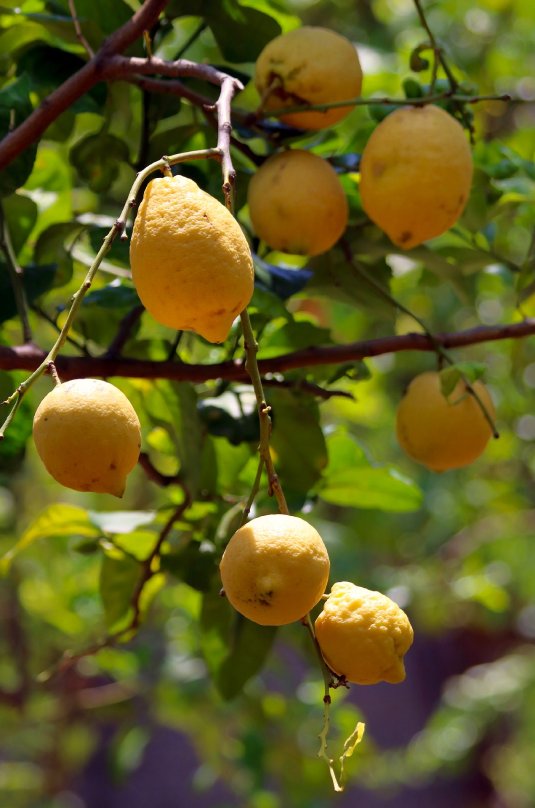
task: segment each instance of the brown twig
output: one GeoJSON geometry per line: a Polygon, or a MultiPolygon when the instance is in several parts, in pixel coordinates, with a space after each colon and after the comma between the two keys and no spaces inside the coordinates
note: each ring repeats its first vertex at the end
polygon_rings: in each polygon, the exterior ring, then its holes
{"type": "MultiPolygon", "coordinates": [[[[258,366],[262,376],[310,367],[356,362],[361,360],[386,354],[412,351],[421,352],[435,352],[437,344],[446,349],[457,349],[488,342],[510,339],[521,339],[535,334],[535,319],[526,319],[517,323],[477,327],[458,332],[435,333],[433,341],[423,333],[412,333],[382,337],[339,345],[306,348],[266,359],[258,359],[258,366]]],[[[199,383],[220,379],[231,381],[245,381],[249,378],[243,362],[234,360],[209,364],[190,364],[182,362],[141,360],[124,358],[58,356],[54,362],[63,380],[88,376],[163,379],[199,383]]],[[[0,369],[34,371],[45,359],[47,353],[33,345],[22,345],[11,347],[0,345],[0,369]]]]}
{"type": "Polygon", "coordinates": [[[77,15],[75,4],[74,0],[68,0],[69,9],[72,19],[76,35],[81,44],[91,59],[94,55],[94,52],[90,45],[85,37],[81,28],[80,21],[77,15]]]}
{"type": "Polygon", "coordinates": [[[18,261],[12,244],[11,237],[2,205],[0,203],[0,249],[4,254],[19,318],[21,322],[23,340],[26,344],[32,341],[32,333],[28,316],[28,303],[23,281],[23,270],[18,261]]]}
{"type": "Polygon", "coordinates": [[[140,576],[131,598],[132,616],[127,625],[118,631],[76,653],[66,651],[59,662],[39,675],[39,681],[46,682],[58,674],[63,674],[72,668],[82,659],[95,654],[102,649],[114,646],[119,641],[129,637],[140,627],[142,611],[141,606],[141,598],[146,585],[151,578],[160,570],[153,564],[159,556],[163,544],[168,537],[174,525],[180,518],[191,504],[191,498],[187,489],[183,487],[184,499],[180,506],[176,507],[158,535],[156,542],[151,552],[141,564],[140,576]]]}
{"type": "Polygon", "coordinates": [[[145,309],[142,305],[137,305],[123,317],[120,323],[116,334],[113,340],[110,344],[106,353],[106,357],[115,357],[120,356],[122,349],[130,337],[133,330],[145,309]]]}
{"type": "Polygon", "coordinates": [[[138,463],[145,473],[147,477],[161,487],[166,487],[173,484],[183,486],[182,477],[180,474],[172,475],[165,475],[158,471],[151,461],[149,456],[146,452],[141,452],[139,458],[138,463]]]}

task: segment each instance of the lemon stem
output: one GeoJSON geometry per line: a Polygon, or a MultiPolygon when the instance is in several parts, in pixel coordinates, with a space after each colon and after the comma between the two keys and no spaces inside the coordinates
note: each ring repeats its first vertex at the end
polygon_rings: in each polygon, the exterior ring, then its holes
{"type": "MultiPolygon", "coordinates": [[[[251,379],[258,408],[260,433],[259,453],[265,467],[268,478],[268,491],[270,495],[274,495],[278,504],[279,511],[284,514],[289,514],[287,503],[277,474],[272,459],[270,449],[270,439],[272,424],[270,414],[270,408],[265,399],[262,383],[257,360],[258,344],[254,336],[247,308],[240,315],[244,339],[244,347],[246,355],[245,367],[251,379]]],[[[249,508],[252,503],[251,496],[249,500],[249,508]]]]}

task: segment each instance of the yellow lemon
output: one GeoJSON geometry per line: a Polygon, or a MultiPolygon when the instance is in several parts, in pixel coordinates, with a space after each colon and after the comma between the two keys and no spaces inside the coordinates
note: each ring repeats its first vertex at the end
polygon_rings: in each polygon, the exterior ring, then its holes
{"type": "Polygon", "coordinates": [[[248,201],[251,220],[258,236],[274,249],[286,252],[313,256],[325,252],[333,246],[346,229],[348,218],[348,205],[344,190],[336,173],[330,164],[320,157],[304,150],[288,150],[270,157],[253,176],[248,188],[248,201]]]}
{"type": "MultiPolygon", "coordinates": [[[[468,393],[464,383],[461,379],[447,399],[442,393],[439,373],[430,371],[418,375],[410,384],[397,409],[397,436],[400,446],[411,458],[437,472],[466,466],[478,458],[484,450],[492,434],[491,428],[474,396],[468,393]]],[[[493,420],[495,412],[490,395],[482,382],[476,381],[472,386],[493,420]]]]}
{"type": "Polygon", "coordinates": [[[316,636],[324,658],[331,670],[353,683],[366,685],[380,682],[399,683],[405,679],[405,671],[403,658],[413,642],[413,629],[406,614],[394,601],[379,592],[366,589],[348,582],[339,582],[334,584],[321,612],[315,623],[316,636]]]}
{"type": "MultiPolygon", "coordinates": [[[[358,97],[361,93],[362,73],[356,49],[348,39],[330,30],[319,27],[304,26],[277,37],[267,44],[258,57],[255,70],[255,84],[262,98],[267,95],[264,107],[266,111],[307,104],[333,103],[358,97]]],[[[286,124],[306,129],[315,130],[330,127],[351,112],[352,106],[341,106],[322,111],[307,111],[284,114],[280,117],[286,124]]]]}
{"type": "Polygon", "coordinates": [[[211,342],[224,342],[234,320],[247,306],[253,293],[254,273],[250,249],[237,221],[219,201],[199,188],[195,182],[182,176],[156,178],[148,184],[134,224],[130,253],[133,280],[142,303],[158,322],[178,330],[192,330],[211,342]]]}
{"type": "Polygon", "coordinates": [[[121,497],[124,491],[127,475],[137,463],[141,444],[141,436],[139,419],[129,400],[118,388],[104,381],[95,379],[77,379],[57,385],[41,402],[35,413],[33,425],[33,436],[38,453],[51,476],[64,486],[78,491],[108,493],[121,497]]]}
{"type": "Polygon", "coordinates": [[[465,206],[470,192],[473,170],[471,151],[462,126],[440,107],[429,106],[400,108],[389,115],[377,126],[368,141],[362,155],[360,192],[364,209],[372,221],[385,231],[394,244],[404,249],[409,249],[443,233],[457,221],[465,206]]]}
{"type": "Polygon", "coordinates": [[[226,596],[235,609],[250,620],[262,625],[284,625],[303,618],[323,595],[328,580],[330,564],[326,548],[318,532],[309,524],[300,518],[281,514],[272,514],[255,518],[237,530],[228,543],[220,563],[221,579],[226,596]]]}

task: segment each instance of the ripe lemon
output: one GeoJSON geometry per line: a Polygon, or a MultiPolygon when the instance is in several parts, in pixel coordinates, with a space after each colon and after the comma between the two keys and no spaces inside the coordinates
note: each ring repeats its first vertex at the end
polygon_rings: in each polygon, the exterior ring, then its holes
{"type": "MultiPolygon", "coordinates": [[[[472,463],[483,452],[492,433],[491,428],[475,398],[467,392],[464,382],[460,380],[451,394],[446,398],[442,393],[439,373],[431,371],[418,375],[410,384],[397,409],[397,436],[400,446],[411,458],[437,472],[462,467],[472,463]]],[[[472,386],[493,420],[495,412],[491,398],[484,384],[477,380],[472,386]]]]}
{"type": "Polygon", "coordinates": [[[316,636],[325,661],[334,672],[357,684],[375,684],[382,681],[394,684],[403,681],[405,677],[403,658],[413,642],[413,629],[406,614],[394,601],[379,592],[366,589],[348,582],[339,582],[334,584],[321,612],[315,623],[316,636]]]}
{"type": "Polygon", "coordinates": [[[389,115],[377,126],[368,141],[362,155],[360,192],[364,209],[372,221],[385,231],[394,244],[404,249],[409,249],[443,233],[455,223],[463,211],[469,196],[472,178],[473,166],[470,148],[462,127],[452,116],[439,107],[429,105],[422,107],[400,108],[389,115]]]}
{"type": "Polygon", "coordinates": [[[288,150],[270,157],[253,176],[248,188],[248,201],[251,220],[257,235],[273,248],[285,252],[313,256],[324,252],[331,248],[345,231],[348,219],[348,205],[344,190],[336,173],[330,164],[320,157],[304,150],[288,150]]]}
{"type": "Polygon", "coordinates": [[[281,514],[272,514],[253,519],[235,532],[226,548],[220,563],[221,578],[226,596],[235,609],[250,620],[262,625],[284,625],[303,618],[323,595],[328,580],[330,564],[326,548],[320,536],[312,526],[300,518],[281,514]]]}
{"type": "MultiPolygon", "coordinates": [[[[280,108],[309,104],[331,103],[355,98],[360,95],[362,83],[362,72],[356,49],[348,39],[330,30],[319,27],[304,26],[277,37],[267,44],[258,57],[255,70],[255,84],[261,96],[265,95],[269,87],[274,88],[267,97],[263,108],[268,112],[280,108]]],[[[351,112],[352,106],[341,106],[322,111],[308,111],[289,113],[281,116],[281,120],[290,125],[302,128],[315,130],[330,127],[351,112]]]]}
{"type": "Polygon", "coordinates": [[[104,381],[95,379],[76,379],[56,386],[41,402],[35,413],[33,425],[33,436],[38,453],[51,476],[64,486],[78,491],[108,493],[121,497],[124,491],[127,475],[137,463],[141,444],[140,422],[129,400],[118,388],[104,381]]]}
{"type": "Polygon", "coordinates": [[[192,330],[211,342],[224,342],[234,320],[247,306],[253,293],[254,273],[250,249],[238,223],[220,202],[199,188],[195,182],[182,176],[156,178],[148,184],[134,224],[130,252],[133,281],[143,305],[158,322],[178,330],[192,330]]]}

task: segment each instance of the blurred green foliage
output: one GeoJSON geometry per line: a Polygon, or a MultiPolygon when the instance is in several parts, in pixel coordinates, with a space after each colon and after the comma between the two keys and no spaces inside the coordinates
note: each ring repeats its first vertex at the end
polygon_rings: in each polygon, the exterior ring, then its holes
{"type": "MultiPolygon", "coordinates": [[[[139,768],[155,727],[167,726],[190,739],[199,760],[189,779],[199,794],[219,783],[249,808],[321,808],[334,804],[327,772],[315,756],[322,709],[321,676],[301,625],[272,630],[246,623],[219,596],[218,562],[257,474],[255,401],[248,386],[211,381],[198,385],[157,380],[116,379],[140,414],[144,452],[156,476],[135,469],[120,513],[105,495],[83,495],[61,489],[46,476],[30,440],[32,412],[50,385],[44,378],[30,391],[0,447],[0,727],[0,802],[11,808],[70,808],[68,792],[111,726],[110,769],[118,783],[139,768]],[[142,596],[141,631],[85,657],[67,673],[56,670],[64,652],[81,652],[129,621],[137,582],[170,511],[185,506],[162,548],[161,565],[142,596]]],[[[273,414],[272,454],[292,508],[318,526],[329,548],[333,580],[347,579],[391,594],[409,612],[420,648],[432,650],[408,658],[409,681],[399,688],[399,701],[415,699],[427,684],[432,695],[405,729],[393,711],[387,717],[404,741],[385,751],[375,721],[348,766],[353,781],[372,790],[418,786],[477,767],[507,808],[530,808],[535,802],[534,732],[535,720],[535,573],[532,562],[535,484],[535,350],[531,340],[483,343],[454,354],[462,367],[483,370],[496,405],[500,437],[472,467],[438,476],[413,464],[396,445],[393,423],[396,405],[412,376],[437,364],[433,354],[401,353],[358,363],[293,370],[285,376],[288,387],[266,387],[273,414]],[[347,394],[316,400],[307,383],[347,394]]],[[[256,249],[258,277],[250,312],[264,359],[311,346],[327,346],[420,329],[408,309],[435,332],[514,322],[535,312],[535,168],[533,144],[535,89],[535,6],[531,0],[445,0],[425,4],[428,22],[446,53],[463,94],[511,93],[519,102],[473,104],[476,168],[471,199],[460,222],[443,237],[401,254],[363,214],[358,191],[358,157],[370,133],[389,108],[382,104],[357,108],[334,129],[308,135],[273,124],[264,138],[241,123],[235,136],[261,157],[286,141],[329,158],[340,172],[351,208],[346,243],[365,271],[354,271],[340,246],[310,262],[272,252],[253,241],[245,198],[254,167],[244,150],[236,149],[238,216],[256,249]]],[[[55,120],[41,141],[14,161],[0,179],[1,206],[24,274],[35,344],[48,348],[107,230],[119,213],[138,167],[167,153],[212,146],[216,136],[197,107],[119,83],[97,86],[55,120]]],[[[364,95],[417,97],[429,91],[427,38],[411,1],[226,0],[221,3],[172,0],[151,36],[155,55],[171,60],[180,54],[238,73],[247,83],[235,109],[253,111],[258,101],[251,78],[255,56],[269,39],[302,23],[332,27],[356,42],[365,72],[364,95]]],[[[0,134],[5,134],[87,59],[72,26],[67,0],[4,0],[0,8],[0,134]]],[[[127,245],[116,241],[80,311],[65,354],[104,355],[138,300],[129,277],[127,245]]],[[[242,356],[237,324],[225,346],[211,346],[189,333],[177,336],[142,313],[122,346],[124,357],[209,364],[242,356]]],[[[131,2],[75,2],[83,32],[94,49],[131,15],[131,2]]],[[[369,706],[366,688],[333,693],[332,750],[340,747],[369,706]]],[[[19,344],[21,329],[5,263],[0,261],[0,344],[19,344]]],[[[200,162],[183,170],[220,198],[220,169],[200,162]]],[[[25,375],[1,371],[0,389],[4,400],[25,375]]],[[[255,505],[257,514],[275,509],[263,487],[255,505]]]]}

